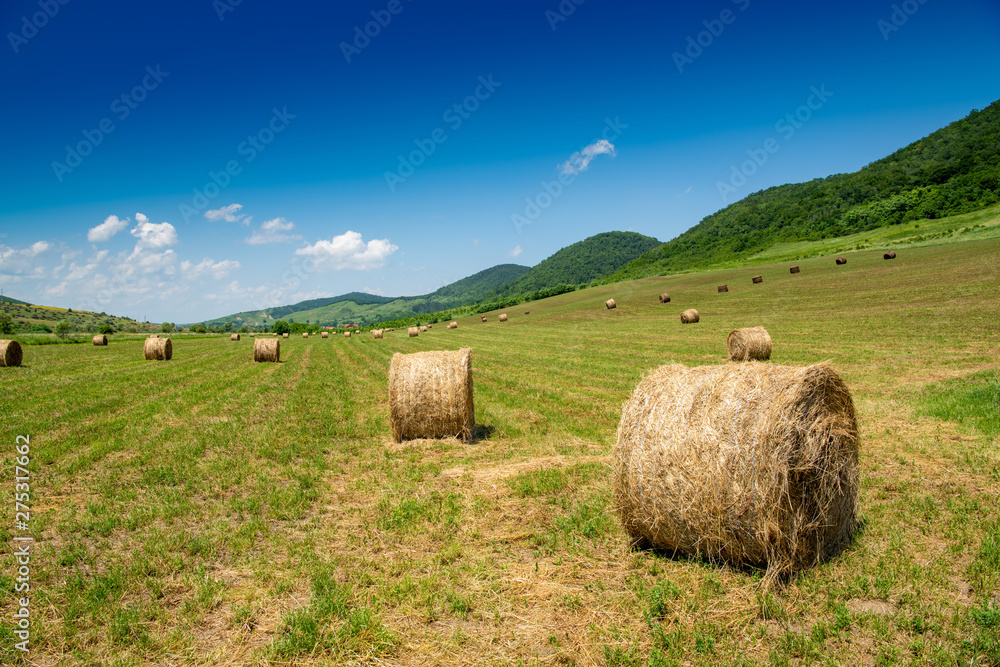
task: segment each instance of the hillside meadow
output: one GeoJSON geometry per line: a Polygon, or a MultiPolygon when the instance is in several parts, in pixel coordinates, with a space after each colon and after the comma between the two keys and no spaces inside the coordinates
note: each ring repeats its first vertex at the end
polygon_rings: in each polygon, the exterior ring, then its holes
{"type": "Polygon", "coordinates": [[[3,483],[0,615],[11,620],[15,607],[13,479],[16,435],[31,437],[31,650],[15,651],[11,623],[0,625],[0,662],[15,665],[828,665],[1000,665],[1000,455],[996,450],[1000,393],[1000,238],[900,249],[894,261],[871,249],[848,253],[844,267],[825,256],[797,261],[802,273],[790,275],[788,262],[640,280],[577,291],[508,310],[509,322],[463,318],[455,331],[439,324],[415,339],[398,330],[377,341],[369,335],[282,340],[280,364],[253,364],[251,338],[175,338],[173,361],[145,362],[141,340],[112,341],[107,348],[78,345],[27,346],[21,368],[0,368],[3,483]],[[774,340],[773,363],[799,365],[829,360],[852,391],[861,429],[861,530],[846,552],[771,589],[762,586],[763,572],[629,548],[611,505],[608,462],[622,405],[645,373],[662,363],[722,364],[730,329],[764,325],[774,340]],[[432,439],[394,444],[389,437],[387,374],[392,353],[472,347],[477,429],[472,443],[432,439]],[[678,313],[693,306],[702,314],[698,324],[681,325],[678,313]]]}

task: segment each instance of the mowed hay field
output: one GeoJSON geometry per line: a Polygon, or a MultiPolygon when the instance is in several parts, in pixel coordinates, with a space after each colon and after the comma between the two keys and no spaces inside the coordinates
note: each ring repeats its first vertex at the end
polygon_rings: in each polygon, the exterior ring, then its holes
{"type": "Polygon", "coordinates": [[[511,309],[508,323],[465,317],[453,331],[441,325],[413,339],[402,329],[385,335],[281,340],[281,363],[253,363],[252,340],[175,338],[172,361],[144,362],[141,341],[26,347],[23,367],[0,369],[3,482],[0,655],[4,664],[71,665],[602,665],[997,664],[1000,659],[1000,456],[987,411],[971,409],[965,424],[930,415],[980,404],[1000,375],[1000,239],[905,249],[889,262],[876,250],[845,254],[849,263],[836,267],[833,256],[798,261],[799,275],[780,264],[636,281],[575,292],[511,309]],[[861,427],[861,532],[841,556],[768,590],[762,572],[630,549],[611,505],[609,458],[622,406],[645,372],[664,363],[723,364],[730,330],[762,324],[774,342],[771,363],[800,366],[828,359],[852,391],[861,427]],[[477,430],[472,441],[426,440],[392,443],[386,379],[392,353],[472,347],[477,430]],[[13,472],[16,435],[31,436],[31,652],[12,650],[15,595],[13,472]],[[678,314],[689,307],[700,311],[700,323],[681,325],[678,314]]]}

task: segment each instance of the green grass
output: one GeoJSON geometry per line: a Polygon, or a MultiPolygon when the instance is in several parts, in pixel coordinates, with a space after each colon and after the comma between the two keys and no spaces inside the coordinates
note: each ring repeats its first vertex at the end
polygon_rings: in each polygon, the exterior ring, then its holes
{"type": "MultiPolygon", "coordinates": [[[[283,340],[281,364],[253,364],[250,338],[175,336],[173,361],[145,362],[140,337],[113,340],[109,346],[49,345],[26,347],[24,367],[0,369],[0,468],[13,471],[15,436],[31,435],[32,655],[35,664],[619,664],[624,665],[997,664],[996,592],[1000,589],[1000,461],[990,407],[998,376],[996,276],[1000,239],[985,239],[912,247],[887,263],[876,250],[855,251],[841,268],[828,257],[798,260],[803,273],[791,276],[783,263],[649,279],[571,292],[512,310],[506,324],[471,317],[412,339],[397,331],[378,341],[369,336],[283,340]],[[773,590],[761,590],[762,573],[629,548],[615,516],[608,464],[622,405],[646,371],[665,363],[722,364],[729,330],[759,324],[774,338],[774,363],[797,365],[829,359],[852,391],[862,431],[860,498],[866,527],[845,553],[773,590]],[[472,347],[478,437],[468,444],[453,440],[393,443],[389,437],[387,373],[392,353],[472,347]],[[680,325],[678,313],[691,306],[702,312],[698,325],[680,325]],[[656,302],[668,290],[671,304],[656,302]]],[[[0,614],[10,620],[16,604],[12,558],[0,558],[0,614]]],[[[10,476],[4,483],[0,537],[8,546],[16,533],[10,476]]],[[[0,663],[27,664],[11,648],[9,622],[0,624],[0,663]]]]}

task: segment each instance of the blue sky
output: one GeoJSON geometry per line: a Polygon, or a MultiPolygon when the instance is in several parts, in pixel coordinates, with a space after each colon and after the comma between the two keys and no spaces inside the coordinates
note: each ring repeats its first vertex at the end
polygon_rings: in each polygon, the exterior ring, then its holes
{"type": "Polygon", "coordinates": [[[587,0],[444,2],[412,0],[276,3],[224,0],[83,3],[78,0],[9,1],[0,6],[0,79],[3,146],[0,158],[0,284],[5,294],[36,303],[91,309],[159,321],[194,322],[235,312],[360,290],[391,296],[421,294],[501,262],[534,265],[561,248],[599,232],[629,229],[667,241],[732,201],[769,186],[856,170],[1000,97],[1000,6],[993,0],[807,3],[719,0],[683,4],[587,0]]]}

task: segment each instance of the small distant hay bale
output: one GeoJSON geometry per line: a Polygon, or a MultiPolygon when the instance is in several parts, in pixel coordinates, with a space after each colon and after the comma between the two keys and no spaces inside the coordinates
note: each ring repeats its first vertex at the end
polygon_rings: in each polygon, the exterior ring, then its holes
{"type": "Polygon", "coordinates": [[[769,359],[772,351],[772,340],[763,326],[748,328],[742,328],[730,332],[727,338],[727,349],[730,360],[740,362],[755,360],[764,361],[769,359]]]}
{"type": "Polygon", "coordinates": [[[837,265],[843,265],[847,263],[847,259],[842,256],[837,258],[836,259],[835,261],[837,265]]]}
{"type": "Polygon", "coordinates": [[[232,333],[231,336],[231,341],[233,342],[237,342],[241,340],[241,337],[239,333],[232,333]]]}
{"type": "Polygon", "coordinates": [[[408,336],[411,337],[416,337],[419,335],[420,331],[418,327],[409,327],[408,330],[408,336]]]}
{"type": "Polygon", "coordinates": [[[504,322],[508,321],[508,317],[506,313],[502,313],[504,314],[500,314],[498,319],[500,322],[504,322]]]}
{"type": "Polygon", "coordinates": [[[150,337],[145,340],[144,347],[144,354],[145,360],[152,360],[164,361],[172,359],[172,344],[169,338],[150,337]]]}
{"type": "Polygon", "coordinates": [[[669,303],[671,300],[669,293],[664,293],[660,295],[659,294],[658,300],[659,298],[659,303],[669,303]]]}
{"type": "Polygon", "coordinates": [[[254,362],[272,362],[277,363],[280,359],[280,341],[275,338],[271,339],[257,339],[254,343],[254,362]]]}
{"type": "Polygon", "coordinates": [[[0,367],[15,367],[21,365],[23,358],[23,352],[22,348],[18,342],[13,340],[0,340],[0,367]]]}
{"type": "Polygon", "coordinates": [[[377,330],[373,330],[373,338],[378,339],[383,339],[384,337],[384,330],[382,329],[375,329],[377,330]]]}
{"type": "Polygon", "coordinates": [[[253,333],[251,333],[248,335],[252,338],[256,337],[255,336],[255,334],[253,333]]]}
{"type": "Polygon", "coordinates": [[[324,339],[329,337],[329,333],[327,331],[323,331],[322,333],[321,331],[321,338],[325,338],[324,339]]]}
{"type": "Polygon", "coordinates": [[[800,267],[796,265],[797,266],[794,266],[790,267],[790,272],[791,274],[795,274],[800,273],[800,267]]]}
{"type": "Polygon", "coordinates": [[[428,327],[426,325],[422,325],[418,327],[418,329],[420,333],[424,333],[428,331],[428,327]]]}
{"type": "Polygon", "coordinates": [[[96,335],[92,337],[92,344],[96,346],[108,346],[108,341],[107,336],[102,334],[103,335],[96,335]]]}
{"type": "Polygon", "coordinates": [[[285,332],[283,333],[282,334],[282,338],[286,338],[285,339],[289,338],[289,333],[285,332]]]}
{"type": "Polygon", "coordinates": [[[481,319],[482,322],[487,322],[487,318],[486,316],[482,316],[481,319]]]}
{"type": "Polygon", "coordinates": [[[690,309],[683,311],[680,315],[681,322],[685,324],[688,323],[697,323],[700,319],[700,315],[696,309],[690,309]]]}
{"type": "Polygon", "coordinates": [[[635,543],[742,565],[766,566],[768,584],[781,575],[810,567],[836,553],[850,541],[858,525],[858,433],[851,393],[838,375],[826,364],[790,367],[751,362],[709,367],[660,366],[642,380],[623,409],[612,457],[614,503],[623,527],[635,543]]]}
{"type": "Polygon", "coordinates": [[[529,315],[530,313],[530,311],[525,311],[524,313],[525,315],[529,315]]]}
{"type": "Polygon", "coordinates": [[[763,276],[760,275],[752,277],[752,284],[758,284],[762,283],[762,277],[763,276]]]}
{"type": "Polygon", "coordinates": [[[612,298],[613,299],[608,299],[605,303],[607,309],[615,309],[616,307],[616,303],[614,299],[612,298]]]}
{"type": "Polygon", "coordinates": [[[302,338],[307,339],[309,336],[309,334],[304,332],[303,334],[302,332],[302,338]]]}
{"type": "Polygon", "coordinates": [[[883,259],[887,260],[896,258],[896,255],[895,251],[889,251],[885,253],[884,252],[883,259]]]}
{"type": "Polygon", "coordinates": [[[474,427],[473,384],[471,366],[471,348],[464,348],[458,351],[435,351],[393,355],[389,372],[390,421],[393,440],[399,442],[412,439],[454,437],[467,441],[471,439],[474,427]]]}
{"type": "Polygon", "coordinates": [[[451,321],[447,326],[448,329],[454,329],[458,328],[458,323],[455,321],[451,321]]]}
{"type": "Polygon", "coordinates": [[[725,285],[719,285],[717,289],[719,294],[720,293],[728,292],[728,286],[724,284],[725,285]]]}
{"type": "Polygon", "coordinates": [[[347,338],[351,338],[351,333],[353,332],[348,331],[346,332],[344,332],[344,337],[347,338]]]}
{"type": "Polygon", "coordinates": [[[431,326],[433,325],[430,324],[426,325],[428,330],[429,329],[433,327],[431,326]]]}

